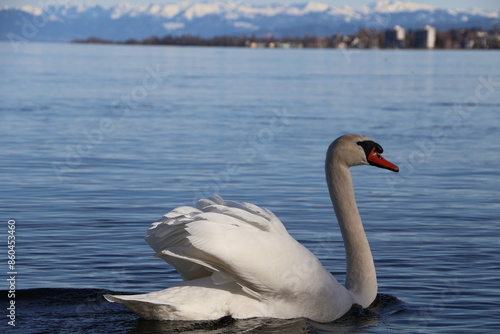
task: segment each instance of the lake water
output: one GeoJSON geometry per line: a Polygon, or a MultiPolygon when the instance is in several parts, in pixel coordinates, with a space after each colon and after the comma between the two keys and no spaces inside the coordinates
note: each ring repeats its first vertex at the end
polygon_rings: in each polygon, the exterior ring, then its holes
{"type": "MultiPolygon", "coordinates": [[[[1,290],[8,290],[7,243],[8,219],[15,221],[16,250],[16,328],[24,332],[143,333],[180,331],[202,333],[337,333],[427,333],[494,332],[500,330],[500,139],[500,53],[496,51],[267,50],[221,48],[112,46],[56,44],[22,44],[16,54],[8,42],[0,45],[0,193],[2,261],[0,266],[1,290]],[[345,269],[343,245],[326,189],[323,166],[326,149],[332,140],[344,133],[368,134],[384,147],[386,158],[401,166],[398,174],[374,168],[358,167],[352,169],[358,203],[377,266],[380,300],[372,313],[350,315],[342,321],[322,325],[303,320],[282,321],[261,319],[181,324],[144,321],[120,306],[102,301],[104,291],[134,293],[161,290],[181,280],[171,267],[156,257],[142,238],[150,223],[177,206],[193,204],[196,198],[218,193],[226,198],[254,203],[272,210],[282,220],[292,235],[316,254],[328,270],[343,282],[345,269]]],[[[2,311],[8,306],[7,291],[1,291],[2,311]]],[[[4,315],[0,327],[10,328],[4,315]]]]}

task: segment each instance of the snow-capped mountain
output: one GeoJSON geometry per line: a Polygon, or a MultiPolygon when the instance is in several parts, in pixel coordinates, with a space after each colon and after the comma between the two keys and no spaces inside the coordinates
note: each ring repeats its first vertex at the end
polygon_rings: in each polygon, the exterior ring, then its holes
{"type": "Polygon", "coordinates": [[[474,27],[489,29],[496,25],[500,26],[500,11],[489,12],[478,9],[463,9],[449,10],[430,5],[399,1],[383,0],[368,6],[357,8],[348,6],[336,7],[317,2],[309,2],[301,4],[288,4],[248,5],[242,2],[209,1],[200,3],[187,1],[164,5],[153,4],[139,5],[123,3],[107,8],[91,4],[53,5],[45,7],[24,6],[17,8],[0,7],[0,39],[7,40],[14,38],[43,41],[66,41],[96,37],[112,40],[141,39],[152,36],[177,35],[189,34],[204,37],[211,37],[219,35],[255,35],[260,36],[272,34],[278,37],[311,35],[318,36],[332,35],[336,33],[353,34],[360,28],[383,30],[397,25],[412,29],[429,24],[439,29],[474,27]]]}

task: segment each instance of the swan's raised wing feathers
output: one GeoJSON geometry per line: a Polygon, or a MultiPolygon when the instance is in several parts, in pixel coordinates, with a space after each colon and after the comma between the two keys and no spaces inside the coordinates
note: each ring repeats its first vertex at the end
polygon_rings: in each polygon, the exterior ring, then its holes
{"type": "Polygon", "coordinates": [[[215,272],[220,273],[240,285],[245,292],[260,299],[269,294],[282,294],[287,291],[301,292],[303,282],[314,280],[324,280],[328,285],[332,278],[315,256],[290,236],[281,222],[273,213],[252,204],[227,201],[218,196],[197,201],[196,208],[180,207],[165,215],[159,222],[155,222],[148,231],[146,240],[157,253],[156,255],[174,266],[186,280],[210,276],[215,272]],[[294,259],[301,259],[299,263],[294,259]]]}
{"type": "Polygon", "coordinates": [[[231,225],[233,225],[245,228],[247,227],[250,228],[255,227],[260,229],[264,231],[268,231],[270,227],[269,220],[260,215],[255,214],[243,209],[235,207],[230,207],[222,205],[212,205],[204,207],[204,210],[213,213],[223,214],[219,217],[226,216],[223,218],[230,217],[235,219],[230,222],[231,225]]]}

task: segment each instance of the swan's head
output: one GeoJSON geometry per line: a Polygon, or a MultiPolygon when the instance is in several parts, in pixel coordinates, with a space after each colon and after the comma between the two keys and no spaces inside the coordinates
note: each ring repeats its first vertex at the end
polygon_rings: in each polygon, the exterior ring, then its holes
{"type": "Polygon", "coordinates": [[[327,163],[338,163],[346,165],[348,167],[362,165],[370,165],[390,170],[396,172],[400,171],[398,167],[384,158],[382,157],[383,150],[381,146],[372,139],[365,136],[354,134],[348,134],[337,138],[330,146],[327,153],[327,163]]]}

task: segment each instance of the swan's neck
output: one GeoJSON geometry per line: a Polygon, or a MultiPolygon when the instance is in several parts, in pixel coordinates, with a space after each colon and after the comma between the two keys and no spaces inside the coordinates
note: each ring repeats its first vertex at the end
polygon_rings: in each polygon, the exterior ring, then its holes
{"type": "Polygon", "coordinates": [[[346,280],[345,285],[353,297],[353,302],[367,308],[375,299],[377,292],[377,282],[375,268],[371,251],[362,223],[356,203],[351,174],[348,167],[340,164],[335,164],[332,158],[326,165],[326,176],[331,198],[343,238],[345,247],[347,264],[346,280]]]}

